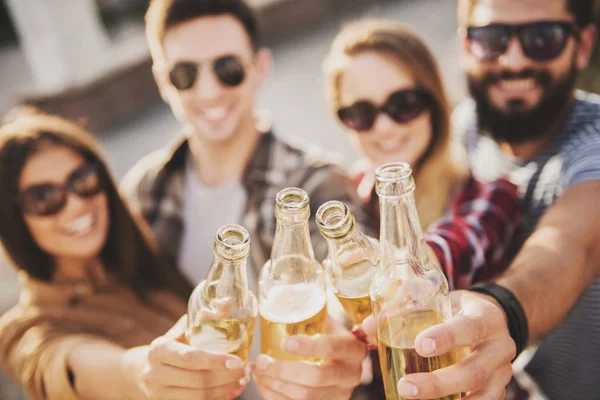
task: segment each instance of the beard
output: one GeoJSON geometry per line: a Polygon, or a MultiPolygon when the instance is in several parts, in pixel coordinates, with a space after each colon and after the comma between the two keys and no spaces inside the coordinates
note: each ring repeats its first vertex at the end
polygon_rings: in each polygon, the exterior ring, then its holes
{"type": "Polygon", "coordinates": [[[539,70],[527,69],[517,73],[505,70],[499,73],[488,73],[481,80],[467,75],[467,80],[470,93],[476,104],[476,112],[480,131],[489,136],[497,142],[506,142],[512,144],[518,144],[542,137],[547,134],[569,104],[572,92],[579,72],[573,61],[569,73],[553,82],[550,72],[546,70],[539,70]],[[539,104],[527,110],[523,101],[519,99],[510,100],[507,104],[507,110],[501,110],[491,103],[487,93],[490,86],[504,79],[526,79],[531,77],[543,91],[539,104]]]}

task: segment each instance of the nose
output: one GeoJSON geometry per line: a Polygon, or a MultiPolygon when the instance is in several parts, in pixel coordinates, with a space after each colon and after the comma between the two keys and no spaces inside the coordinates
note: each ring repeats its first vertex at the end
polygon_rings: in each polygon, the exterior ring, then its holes
{"type": "Polygon", "coordinates": [[[88,199],[83,198],[76,194],[71,191],[69,191],[67,195],[67,200],[64,209],[68,212],[78,212],[81,208],[85,206],[88,199]]]}
{"type": "Polygon", "coordinates": [[[198,99],[205,101],[209,101],[217,99],[223,92],[223,87],[214,73],[211,66],[207,65],[203,65],[200,69],[198,78],[194,87],[195,93],[198,99]]]}
{"type": "Polygon", "coordinates": [[[381,139],[390,135],[391,134],[397,134],[398,129],[398,124],[393,120],[385,113],[380,113],[377,117],[372,128],[371,132],[376,138],[381,139]]]}
{"type": "Polygon", "coordinates": [[[520,71],[526,68],[531,66],[531,61],[524,53],[520,43],[517,37],[513,37],[510,41],[508,47],[506,51],[499,59],[499,63],[502,67],[513,70],[520,71]]]}

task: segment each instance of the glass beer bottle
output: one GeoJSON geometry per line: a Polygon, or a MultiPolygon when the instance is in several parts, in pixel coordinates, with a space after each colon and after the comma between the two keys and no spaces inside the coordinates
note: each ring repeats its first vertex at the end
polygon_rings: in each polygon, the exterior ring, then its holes
{"type": "Polygon", "coordinates": [[[259,298],[261,341],[261,352],[278,359],[320,362],[321,360],[292,355],[281,348],[282,342],[286,337],[296,335],[306,335],[310,336],[324,333],[327,314],[325,280],[323,268],[315,258],[309,232],[308,219],[310,215],[309,197],[301,188],[287,188],[278,193],[276,198],[275,215],[277,220],[275,236],[270,259],[261,269],[259,284],[259,298]]]}
{"type": "MultiPolygon", "coordinates": [[[[414,348],[415,337],[425,329],[442,322],[451,317],[451,310],[447,280],[439,268],[430,262],[425,241],[416,208],[414,196],[415,185],[410,166],[405,163],[392,163],[381,166],[376,173],[376,191],[379,196],[381,221],[380,242],[380,265],[372,283],[370,291],[377,327],[379,354],[387,400],[399,400],[405,398],[399,396],[397,388],[398,381],[404,376],[411,373],[428,372],[454,364],[457,358],[454,351],[439,356],[427,358],[419,356],[414,348]]],[[[440,400],[453,400],[462,398],[459,394],[445,397],[440,400]]]]}
{"type": "Polygon", "coordinates": [[[324,263],[327,278],[329,285],[344,309],[348,317],[356,329],[360,327],[364,319],[373,313],[369,289],[375,273],[379,259],[379,248],[376,240],[367,236],[356,227],[354,216],[344,203],[337,201],[329,201],[321,206],[317,212],[316,219],[319,230],[328,243],[328,255],[324,263]]]}
{"type": "Polygon", "coordinates": [[[249,361],[249,351],[252,341],[258,310],[258,306],[256,297],[249,288],[246,268],[250,245],[250,236],[246,229],[238,225],[226,225],[218,231],[214,245],[214,256],[206,279],[195,288],[188,303],[188,323],[186,336],[190,345],[212,352],[227,353],[237,356],[244,361],[249,361]]]}

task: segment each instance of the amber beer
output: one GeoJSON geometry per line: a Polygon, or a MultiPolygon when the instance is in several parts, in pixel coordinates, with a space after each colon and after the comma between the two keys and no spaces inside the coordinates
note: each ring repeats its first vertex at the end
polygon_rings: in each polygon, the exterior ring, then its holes
{"type": "Polygon", "coordinates": [[[188,340],[191,345],[198,348],[206,349],[212,352],[221,353],[227,353],[238,357],[244,361],[249,361],[249,352],[252,341],[255,324],[255,318],[245,319],[212,320],[196,326],[191,326],[188,332],[188,340]]]}
{"type": "Polygon", "coordinates": [[[268,299],[260,306],[261,352],[274,358],[293,361],[298,360],[318,363],[322,360],[293,355],[281,349],[281,343],[286,337],[296,335],[304,335],[311,336],[324,332],[327,315],[326,299],[320,287],[312,285],[300,284],[296,285],[282,285],[271,290],[268,299]]]}
{"type": "MultiPolygon", "coordinates": [[[[396,316],[388,319],[380,329],[380,335],[378,339],[378,347],[383,378],[386,391],[386,400],[404,400],[405,398],[399,396],[397,388],[398,381],[404,376],[412,373],[429,372],[452,365],[456,362],[456,355],[453,351],[436,357],[420,357],[413,346],[416,336],[425,329],[440,323],[444,320],[440,314],[435,311],[421,311],[402,316],[396,316]],[[395,332],[394,337],[391,332],[395,332]]],[[[460,399],[459,395],[445,396],[440,400],[453,400],[460,399]]]]}
{"type": "Polygon", "coordinates": [[[187,340],[192,346],[211,352],[232,354],[239,357],[244,361],[249,361],[249,351],[252,341],[258,309],[257,299],[248,286],[246,266],[249,253],[250,241],[249,233],[242,227],[238,225],[228,225],[221,228],[218,232],[213,246],[214,252],[212,262],[206,279],[195,288],[188,303],[188,323],[186,333],[187,340]]]}
{"type": "Polygon", "coordinates": [[[372,313],[372,308],[369,290],[372,279],[377,269],[379,254],[377,240],[368,237],[356,228],[354,217],[347,206],[343,203],[338,201],[329,201],[321,206],[317,212],[316,219],[320,232],[328,244],[328,255],[324,263],[329,283],[333,292],[344,309],[346,314],[356,329],[361,327],[362,321],[372,313]]]}
{"type": "MultiPolygon", "coordinates": [[[[448,283],[441,270],[430,261],[416,208],[414,196],[415,186],[410,166],[405,163],[392,163],[381,166],[376,173],[377,180],[376,190],[379,197],[381,221],[380,242],[380,264],[371,285],[370,292],[377,329],[380,361],[387,400],[404,400],[398,393],[398,381],[408,374],[434,371],[455,364],[457,360],[455,351],[431,358],[419,356],[415,350],[415,342],[417,335],[429,327],[445,322],[451,315],[448,283]]],[[[458,393],[441,398],[440,400],[453,400],[462,398],[458,393]]]]}
{"type": "Polygon", "coordinates": [[[346,297],[336,294],[336,297],[340,302],[346,314],[355,326],[359,325],[372,313],[372,309],[371,300],[369,296],[356,297],[354,298],[346,297]]]}
{"type": "Polygon", "coordinates": [[[310,212],[308,195],[301,188],[287,188],[277,194],[275,213],[277,219],[276,232],[270,258],[261,269],[259,283],[260,298],[259,303],[262,352],[278,359],[320,362],[324,360],[299,357],[282,349],[282,343],[285,338],[295,335],[315,335],[325,333],[326,309],[326,299],[325,276],[323,268],[315,258],[309,231],[308,222],[310,212]]]}

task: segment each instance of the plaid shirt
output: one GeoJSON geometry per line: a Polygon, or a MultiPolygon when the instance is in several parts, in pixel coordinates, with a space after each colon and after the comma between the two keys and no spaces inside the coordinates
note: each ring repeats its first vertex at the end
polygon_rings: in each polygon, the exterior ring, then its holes
{"type": "Polygon", "coordinates": [[[471,176],[459,193],[454,196],[445,215],[426,230],[425,239],[438,258],[449,281],[450,289],[461,289],[469,287],[473,282],[489,281],[504,271],[515,256],[523,240],[523,228],[517,187],[504,178],[485,185],[471,176]]]}
{"type": "MultiPolygon", "coordinates": [[[[310,207],[313,215],[320,205],[330,200],[340,200],[350,205],[359,204],[354,183],[341,167],[331,162],[333,158],[315,148],[303,149],[277,138],[270,129],[265,131],[259,140],[256,150],[245,170],[242,181],[247,194],[247,200],[240,223],[248,230],[252,238],[249,263],[256,273],[269,258],[275,232],[276,221],[274,211],[276,194],[284,188],[293,186],[303,188],[310,196],[310,207]]],[[[169,265],[178,265],[179,249],[185,222],[182,218],[185,189],[184,184],[184,171],[189,151],[188,141],[184,138],[179,140],[174,147],[162,149],[152,153],[140,161],[122,180],[121,188],[133,211],[141,214],[151,227],[161,255],[169,265]]],[[[327,253],[327,244],[318,231],[314,218],[310,217],[309,224],[312,242],[316,258],[322,261],[327,253]]],[[[357,220],[363,220],[357,208],[357,220]]]]}
{"type": "MultiPolygon", "coordinates": [[[[471,176],[459,191],[451,200],[445,214],[424,231],[426,241],[436,255],[447,278],[451,289],[465,289],[473,283],[481,281],[488,281],[497,276],[506,269],[522,243],[523,228],[517,187],[504,178],[485,185],[471,176]]],[[[372,195],[364,205],[364,212],[374,221],[379,221],[379,203],[376,195],[372,195]]],[[[359,171],[354,179],[360,183],[371,172],[359,171]]]]}

